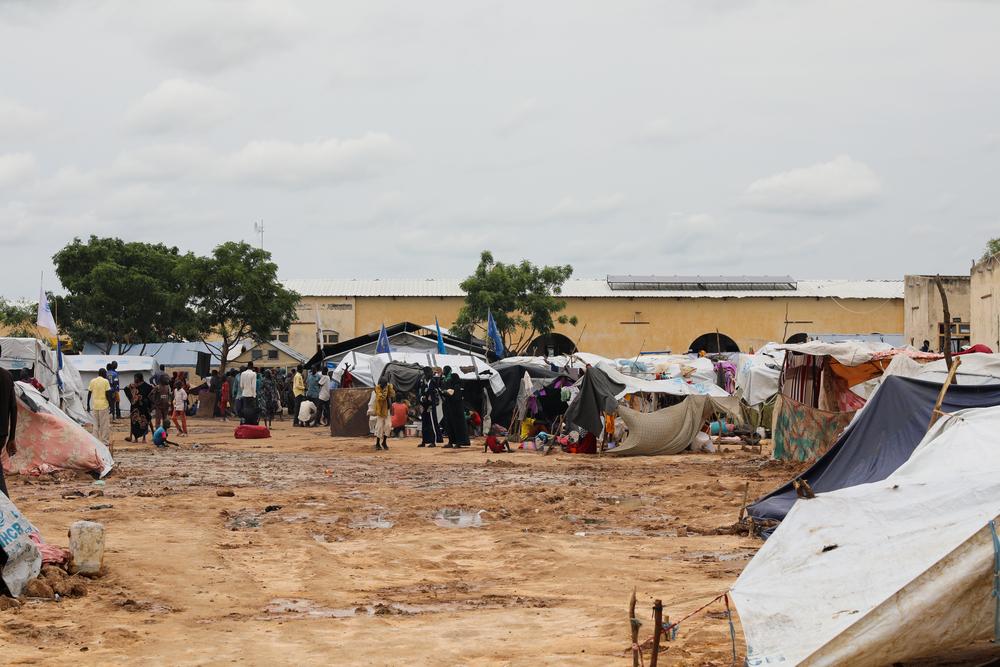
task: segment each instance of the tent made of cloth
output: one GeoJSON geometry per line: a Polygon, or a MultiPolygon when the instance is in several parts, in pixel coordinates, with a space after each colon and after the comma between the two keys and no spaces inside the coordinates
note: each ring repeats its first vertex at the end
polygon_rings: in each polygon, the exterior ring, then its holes
{"type": "Polygon", "coordinates": [[[689,395],[678,404],[650,413],[639,412],[625,406],[618,406],[618,413],[628,428],[628,434],[622,444],[608,451],[608,455],[623,456],[638,456],[668,454],[677,454],[687,449],[694,438],[708,419],[715,413],[725,413],[737,420],[741,420],[739,400],[733,397],[714,397],[702,395],[689,395]]]}
{"type": "Polygon", "coordinates": [[[614,413],[618,407],[618,401],[616,397],[624,392],[625,385],[610,378],[606,371],[596,367],[590,367],[578,383],[579,392],[574,400],[570,403],[565,414],[565,423],[582,427],[591,433],[597,434],[602,432],[604,425],[603,417],[604,413],[614,413]]]}
{"type": "Polygon", "coordinates": [[[341,361],[334,371],[334,378],[339,381],[343,378],[344,369],[348,365],[357,385],[373,387],[386,365],[394,361],[409,365],[439,367],[450,366],[462,381],[475,380],[488,382],[492,390],[497,394],[503,393],[505,388],[498,373],[491,368],[482,358],[465,355],[441,355],[429,353],[383,353],[372,355],[352,352],[341,361]]]}
{"type": "Polygon", "coordinates": [[[737,388],[743,400],[748,406],[753,407],[766,402],[778,393],[780,386],[780,378],[785,355],[784,350],[778,349],[775,344],[767,344],[754,354],[740,354],[737,364],[737,375],[736,382],[737,388]]]}
{"type": "Polygon", "coordinates": [[[990,524],[1000,515],[1000,448],[996,447],[1000,423],[1000,407],[963,410],[939,420],[904,464],[884,480],[835,490],[797,503],[743,571],[731,590],[746,637],[748,664],[827,665],[875,666],[948,655],[950,651],[993,636],[997,610],[994,595],[995,548],[990,524]]]}
{"type": "Polygon", "coordinates": [[[155,358],[151,357],[124,355],[65,355],[64,360],[64,365],[72,365],[78,372],[83,382],[84,390],[84,401],[90,381],[99,376],[99,369],[104,368],[113,361],[117,361],[120,387],[120,403],[123,415],[129,408],[128,392],[124,389],[132,383],[134,374],[141,373],[146,381],[159,369],[155,358]]]}
{"type": "MultiPolygon", "coordinates": [[[[500,395],[491,394],[492,411],[491,415],[493,423],[505,425],[509,424],[513,418],[519,390],[524,374],[528,374],[535,392],[548,386],[558,378],[566,376],[558,372],[533,364],[493,364],[494,368],[498,373],[506,388],[500,395]]],[[[559,415],[542,415],[551,418],[559,415]]]]}
{"type": "MultiPolygon", "coordinates": [[[[859,412],[837,441],[807,470],[797,477],[806,480],[815,492],[826,492],[884,479],[907,461],[926,432],[942,384],[896,376],[887,377],[872,398],[859,412]]],[[[951,384],[945,394],[941,409],[947,413],[974,407],[1000,406],[1000,384],[975,386],[951,384]]],[[[783,520],[796,501],[796,493],[790,482],[749,505],[748,512],[755,519],[783,520]]]]}
{"type": "Polygon", "coordinates": [[[11,458],[4,449],[2,457],[4,471],[26,475],[46,474],[58,470],[76,470],[96,473],[102,477],[112,470],[114,462],[107,446],[78,424],[29,385],[16,383],[18,418],[15,440],[18,452],[11,458]]]}
{"type": "MultiPolygon", "coordinates": [[[[847,387],[852,387],[882,375],[894,357],[902,355],[917,361],[931,361],[943,358],[939,354],[922,352],[909,348],[894,348],[884,343],[847,342],[827,343],[820,341],[812,341],[807,343],[779,345],[776,349],[817,357],[828,357],[827,364],[832,373],[842,379],[847,387]]],[[[786,368],[788,363],[788,356],[786,355],[786,368]]]]}

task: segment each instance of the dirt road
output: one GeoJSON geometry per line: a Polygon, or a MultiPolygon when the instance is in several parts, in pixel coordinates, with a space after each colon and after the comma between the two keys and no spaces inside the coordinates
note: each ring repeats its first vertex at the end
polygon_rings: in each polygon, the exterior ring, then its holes
{"type": "MultiPolygon", "coordinates": [[[[100,520],[107,526],[107,576],[91,583],[86,598],[28,602],[19,609],[0,612],[0,660],[6,664],[199,665],[229,664],[629,665],[625,604],[633,586],[638,592],[643,640],[652,633],[650,610],[654,596],[664,599],[667,614],[677,619],[726,589],[760,544],[758,540],[713,532],[736,521],[746,480],[754,496],[786,478],[788,471],[751,453],[624,459],[526,453],[495,455],[472,450],[418,449],[414,439],[390,441],[391,451],[375,453],[367,440],[331,438],[323,429],[293,429],[288,421],[276,423],[271,440],[234,440],[231,424],[195,419],[180,447],[164,450],[122,442],[124,421],[115,428],[117,469],[98,487],[86,476],[64,475],[59,480],[11,478],[11,497],[51,542],[66,544],[66,528],[76,519],[100,520]],[[99,489],[104,497],[62,499],[66,491],[99,489]]],[[[660,664],[731,664],[729,628],[717,607],[683,625],[660,664]]]]}

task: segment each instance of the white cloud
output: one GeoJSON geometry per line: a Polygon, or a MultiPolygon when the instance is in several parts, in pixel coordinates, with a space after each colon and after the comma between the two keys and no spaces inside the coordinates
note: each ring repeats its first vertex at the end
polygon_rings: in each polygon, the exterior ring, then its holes
{"type": "Polygon", "coordinates": [[[153,90],[143,96],[127,110],[126,119],[130,127],[149,132],[166,132],[203,129],[217,124],[230,117],[235,107],[235,102],[231,95],[203,84],[176,78],[163,81],[153,90]]]}
{"type": "Polygon", "coordinates": [[[382,133],[368,133],[359,138],[343,140],[331,139],[316,142],[296,143],[281,141],[254,141],[222,160],[220,166],[223,177],[235,181],[283,187],[304,187],[334,185],[344,181],[372,177],[400,157],[401,149],[389,135],[382,133]]]}
{"type": "Polygon", "coordinates": [[[640,139],[647,142],[669,142],[678,139],[681,135],[675,123],[669,117],[660,117],[650,121],[645,125],[640,133],[640,139]]]}
{"type": "Polygon", "coordinates": [[[842,154],[831,161],[778,173],[753,182],[744,193],[744,202],[752,208],[775,212],[808,213],[831,213],[857,209],[871,204],[878,199],[882,189],[879,177],[869,166],[842,154]]]}
{"type": "Polygon", "coordinates": [[[43,128],[48,120],[46,114],[22,105],[12,100],[6,99],[0,99],[0,138],[14,139],[28,135],[33,135],[43,128]]]}
{"type": "Polygon", "coordinates": [[[528,98],[518,103],[499,124],[498,131],[502,134],[508,134],[522,127],[538,116],[542,112],[543,108],[535,98],[528,98]]]}
{"type": "Polygon", "coordinates": [[[32,153],[9,153],[0,155],[0,187],[11,187],[23,185],[35,179],[38,169],[37,161],[32,153]]]}
{"type": "Polygon", "coordinates": [[[581,200],[571,196],[564,197],[550,210],[550,217],[563,218],[573,217],[577,218],[586,217],[592,217],[609,214],[622,208],[626,200],[625,196],[619,193],[607,195],[585,200],[581,200]]]}
{"type": "Polygon", "coordinates": [[[214,73],[248,63],[293,46],[306,27],[307,21],[301,12],[289,2],[229,0],[206,2],[202,0],[188,0],[184,2],[163,3],[159,12],[153,14],[151,21],[144,17],[145,28],[153,32],[155,48],[164,59],[185,69],[198,72],[214,73]]]}
{"type": "Polygon", "coordinates": [[[120,153],[113,162],[108,172],[113,179],[133,181],[152,180],[174,180],[207,173],[211,170],[213,161],[217,159],[208,149],[184,144],[159,144],[120,153]]]}

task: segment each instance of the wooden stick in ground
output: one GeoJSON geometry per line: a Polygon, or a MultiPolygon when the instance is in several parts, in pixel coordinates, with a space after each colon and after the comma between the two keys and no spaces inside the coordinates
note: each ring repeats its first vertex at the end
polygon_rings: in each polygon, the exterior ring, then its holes
{"type": "Polygon", "coordinates": [[[639,620],[635,617],[636,595],[635,589],[633,589],[629,603],[629,613],[630,637],[632,649],[633,667],[639,667],[640,663],[640,648],[638,644],[638,638],[639,628],[641,624],[639,620]]]}
{"type": "Polygon", "coordinates": [[[654,634],[652,652],[650,659],[650,667],[657,667],[659,649],[662,632],[662,614],[663,608],[662,601],[658,599],[654,601],[653,611],[654,619],[654,634]]]}
{"type": "Polygon", "coordinates": [[[741,505],[741,509],[738,518],[737,523],[741,522],[745,516],[747,504],[749,488],[749,481],[746,481],[741,505]]]}
{"type": "Polygon", "coordinates": [[[956,357],[952,363],[945,381],[942,386],[932,412],[928,427],[928,431],[932,428],[941,414],[940,409],[949,386],[951,385],[961,361],[961,357],[956,357]]]}

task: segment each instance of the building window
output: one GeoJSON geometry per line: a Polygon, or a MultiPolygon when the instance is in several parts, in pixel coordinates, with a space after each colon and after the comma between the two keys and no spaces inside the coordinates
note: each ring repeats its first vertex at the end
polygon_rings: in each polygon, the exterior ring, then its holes
{"type": "Polygon", "coordinates": [[[335,344],[339,342],[339,333],[335,331],[329,330],[324,330],[322,335],[323,339],[323,344],[328,345],[335,344]]]}
{"type": "Polygon", "coordinates": [[[271,349],[273,350],[268,350],[268,353],[267,358],[270,360],[277,360],[278,358],[278,352],[279,351],[271,349]]]}
{"type": "Polygon", "coordinates": [[[273,331],[271,334],[271,340],[279,341],[285,343],[289,342],[289,332],[273,331]]]}
{"type": "Polygon", "coordinates": [[[251,352],[251,360],[257,360],[263,358],[263,351],[259,349],[252,349],[251,352]]]}

